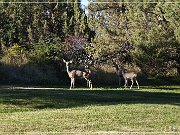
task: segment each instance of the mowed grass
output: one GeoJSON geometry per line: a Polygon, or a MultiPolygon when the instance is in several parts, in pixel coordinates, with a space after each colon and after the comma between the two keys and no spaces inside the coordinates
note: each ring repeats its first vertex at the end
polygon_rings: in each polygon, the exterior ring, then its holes
{"type": "Polygon", "coordinates": [[[158,132],[180,133],[180,86],[168,86],[146,87],[142,87],[138,89],[107,88],[96,88],[93,90],[82,88],[70,90],[66,88],[44,88],[20,87],[0,86],[0,133],[40,133],[90,133],[101,133],[108,132],[106,133],[131,132],[158,132]]]}

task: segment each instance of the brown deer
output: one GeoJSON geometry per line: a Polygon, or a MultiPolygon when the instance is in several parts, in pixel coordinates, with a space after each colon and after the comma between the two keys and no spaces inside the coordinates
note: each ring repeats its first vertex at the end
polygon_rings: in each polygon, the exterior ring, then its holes
{"type": "Polygon", "coordinates": [[[132,83],[130,87],[130,89],[131,89],[134,83],[134,79],[135,80],[139,90],[139,85],[137,80],[136,77],[137,79],[137,74],[133,72],[124,72],[127,71],[123,68],[125,67],[120,66],[120,67],[115,63],[113,61],[113,67],[117,68],[116,69],[116,74],[118,75],[119,79],[119,83],[120,85],[121,77],[123,77],[125,81],[124,87],[126,88],[128,81],[128,79],[130,79],[132,83]]]}
{"type": "MultiPolygon", "coordinates": [[[[87,72],[88,73],[86,77],[90,80],[92,80],[92,76],[93,76],[91,71],[88,65],[85,64],[84,66],[85,68],[85,72],[87,72]]],[[[91,83],[93,82],[87,80],[87,87],[91,87],[91,83]]]]}
{"type": "Polygon", "coordinates": [[[88,83],[88,85],[90,88],[91,90],[92,88],[92,82],[90,78],[90,73],[88,71],[74,70],[69,71],[69,64],[73,62],[72,60],[70,61],[65,61],[63,58],[63,61],[66,65],[67,72],[69,77],[71,80],[70,90],[72,88],[74,88],[75,84],[75,80],[78,76],[79,77],[86,79],[88,83]]]}

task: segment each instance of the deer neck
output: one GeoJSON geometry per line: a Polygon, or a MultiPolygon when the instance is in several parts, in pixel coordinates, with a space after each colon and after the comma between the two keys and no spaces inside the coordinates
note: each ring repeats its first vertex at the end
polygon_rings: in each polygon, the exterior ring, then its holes
{"type": "Polygon", "coordinates": [[[69,66],[66,66],[66,70],[68,74],[70,73],[69,68],[69,66]]]}

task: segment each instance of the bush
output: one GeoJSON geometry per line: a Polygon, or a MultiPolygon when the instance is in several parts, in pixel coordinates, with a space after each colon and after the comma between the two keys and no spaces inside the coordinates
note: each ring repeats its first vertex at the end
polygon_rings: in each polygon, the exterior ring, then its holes
{"type": "Polygon", "coordinates": [[[47,64],[51,63],[57,59],[55,58],[57,58],[61,59],[63,54],[61,48],[63,46],[55,44],[39,43],[40,44],[36,44],[35,47],[34,45],[30,53],[29,54],[29,58],[30,62],[38,64],[47,64]]]}
{"type": "Polygon", "coordinates": [[[26,48],[21,46],[17,44],[14,44],[14,45],[5,50],[2,57],[1,62],[7,64],[12,65],[16,65],[18,66],[28,63],[27,53],[26,48]]]}
{"type": "Polygon", "coordinates": [[[40,43],[36,45],[35,45],[28,51],[27,52],[26,48],[16,44],[6,49],[3,54],[0,63],[1,63],[0,68],[0,72],[1,78],[0,82],[4,84],[56,84],[64,84],[64,79],[59,79],[64,77],[64,75],[62,72],[62,64],[59,63],[59,61],[62,57],[63,54],[60,48],[63,47],[60,45],[51,43],[51,44],[44,43],[40,43]],[[55,60],[58,58],[58,61],[55,60]]]}
{"type": "Polygon", "coordinates": [[[45,66],[41,67],[36,65],[29,64],[25,65],[18,67],[20,66],[6,65],[2,64],[0,67],[1,83],[6,84],[24,84],[39,85],[43,85],[58,84],[62,84],[59,80],[56,74],[57,74],[56,70],[51,66],[43,65],[45,66]]]}

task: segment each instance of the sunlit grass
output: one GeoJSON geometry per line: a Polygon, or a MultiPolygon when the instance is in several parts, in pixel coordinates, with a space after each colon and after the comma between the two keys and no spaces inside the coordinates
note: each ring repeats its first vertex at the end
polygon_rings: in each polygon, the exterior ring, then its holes
{"type": "Polygon", "coordinates": [[[131,90],[130,89],[116,88],[94,88],[94,90],[90,90],[86,88],[76,88],[70,91],[68,88],[48,87],[44,88],[38,87],[1,87],[0,94],[0,132],[10,132],[8,133],[21,132],[66,132],[76,133],[91,132],[97,133],[104,132],[172,132],[176,133],[180,132],[180,86],[174,86],[142,87],[139,89],[135,88],[131,90]]]}

